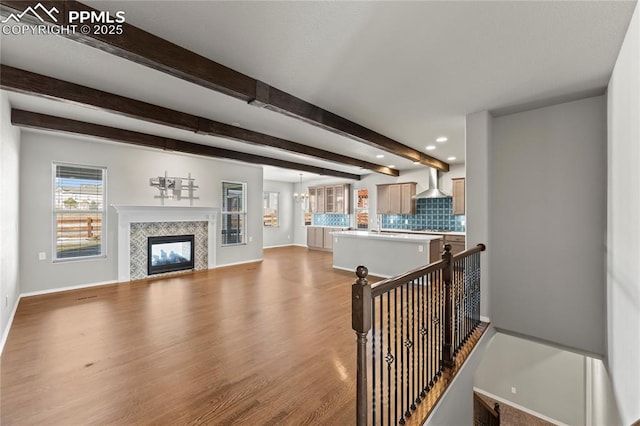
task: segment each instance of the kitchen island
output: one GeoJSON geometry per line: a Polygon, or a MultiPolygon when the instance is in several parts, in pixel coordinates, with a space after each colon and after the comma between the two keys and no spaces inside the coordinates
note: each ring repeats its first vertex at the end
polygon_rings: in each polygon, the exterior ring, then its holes
{"type": "Polygon", "coordinates": [[[432,241],[441,240],[443,236],[422,234],[405,234],[383,233],[368,231],[348,230],[331,233],[333,240],[333,268],[354,271],[360,264],[367,267],[370,275],[382,277],[391,277],[425,265],[429,264],[429,257],[430,245],[432,241]]]}

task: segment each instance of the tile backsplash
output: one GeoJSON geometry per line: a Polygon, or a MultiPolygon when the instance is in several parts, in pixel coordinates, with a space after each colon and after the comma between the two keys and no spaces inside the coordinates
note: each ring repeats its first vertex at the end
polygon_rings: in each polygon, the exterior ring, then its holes
{"type": "Polygon", "coordinates": [[[381,227],[387,229],[401,229],[405,230],[418,229],[434,229],[461,232],[466,232],[466,221],[464,215],[453,215],[452,210],[452,197],[447,197],[443,198],[434,198],[420,199],[416,200],[416,215],[382,215],[382,222],[381,227]]]}
{"type": "Polygon", "coordinates": [[[337,227],[350,227],[350,215],[344,214],[313,214],[312,225],[318,226],[337,227]]]}

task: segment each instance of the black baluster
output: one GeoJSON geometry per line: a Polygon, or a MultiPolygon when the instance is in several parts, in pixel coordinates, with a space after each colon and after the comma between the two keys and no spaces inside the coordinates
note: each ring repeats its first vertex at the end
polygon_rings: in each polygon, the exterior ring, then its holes
{"type": "MultiPolygon", "coordinates": [[[[394,345],[396,357],[398,353],[398,319],[397,308],[398,304],[397,295],[397,286],[394,290],[394,345]]],[[[395,363],[394,386],[394,391],[395,399],[394,412],[395,416],[394,420],[394,424],[398,424],[400,420],[398,418],[398,380],[398,364],[397,359],[395,363]]]]}
{"type": "MultiPolygon", "coordinates": [[[[384,391],[384,374],[383,370],[386,359],[384,336],[385,334],[384,309],[384,293],[378,296],[379,311],[380,335],[378,348],[379,360],[377,367],[374,367],[374,373],[377,369],[379,387],[378,388],[379,412],[379,424],[384,425],[384,412],[385,408],[384,391]]],[[[388,341],[387,346],[388,348],[388,341]]]]}
{"type": "MultiPolygon", "coordinates": [[[[372,360],[372,390],[372,416],[373,424],[376,424],[376,363],[376,337],[377,329],[376,331],[375,310],[375,297],[372,301],[372,360]]],[[[379,327],[382,331],[382,322],[379,327]]]]}
{"type": "Polygon", "coordinates": [[[392,346],[391,345],[391,294],[387,292],[387,347],[389,348],[387,352],[387,419],[389,424],[391,424],[391,365],[394,361],[394,357],[391,351],[392,346]]]}

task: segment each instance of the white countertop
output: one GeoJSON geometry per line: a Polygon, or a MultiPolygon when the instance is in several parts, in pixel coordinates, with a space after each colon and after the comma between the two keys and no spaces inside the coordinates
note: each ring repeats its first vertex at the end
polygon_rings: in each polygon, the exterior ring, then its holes
{"type": "Polygon", "coordinates": [[[331,233],[335,237],[358,238],[371,239],[375,239],[393,241],[413,242],[420,243],[428,242],[432,240],[442,239],[441,235],[431,235],[424,233],[417,234],[415,233],[396,233],[378,232],[359,230],[348,230],[346,231],[335,231],[331,233]]]}

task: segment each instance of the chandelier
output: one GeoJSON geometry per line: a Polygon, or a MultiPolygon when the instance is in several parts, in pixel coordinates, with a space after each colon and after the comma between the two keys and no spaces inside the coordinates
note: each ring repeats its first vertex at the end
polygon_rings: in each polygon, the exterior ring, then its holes
{"type": "Polygon", "coordinates": [[[296,203],[301,203],[308,199],[309,198],[309,194],[308,193],[302,192],[302,174],[300,174],[299,190],[301,191],[300,193],[296,192],[293,193],[293,197],[296,203]]]}

